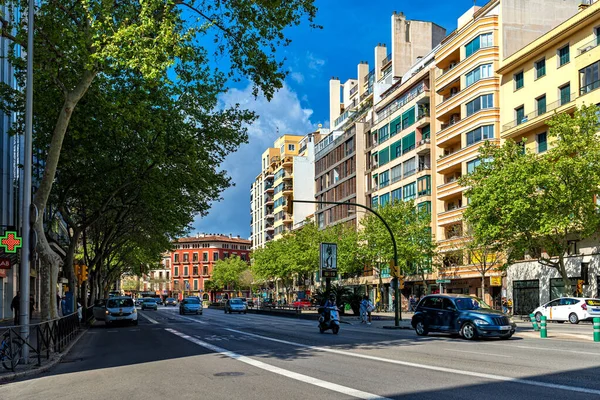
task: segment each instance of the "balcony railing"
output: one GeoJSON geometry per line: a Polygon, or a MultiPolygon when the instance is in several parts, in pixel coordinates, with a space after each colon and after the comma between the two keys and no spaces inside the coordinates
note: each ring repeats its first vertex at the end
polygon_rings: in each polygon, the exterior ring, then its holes
{"type": "Polygon", "coordinates": [[[578,51],[579,55],[580,55],[591,50],[599,45],[600,45],[600,36],[595,38],[591,41],[578,48],[578,51]]]}
{"type": "Polygon", "coordinates": [[[384,66],[390,62],[392,61],[392,53],[389,53],[386,57],[386,58],[382,60],[381,66],[383,67],[384,66]]]}
{"type": "Polygon", "coordinates": [[[358,91],[358,86],[357,84],[353,86],[350,90],[350,91],[349,95],[352,96],[358,91]]]}
{"type": "Polygon", "coordinates": [[[441,124],[441,128],[439,132],[437,133],[440,133],[446,129],[461,121],[461,119],[459,118],[451,120],[449,122],[445,124],[441,124]]]}
{"type": "Polygon", "coordinates": [[[600,88],[600,80],[598,80],[596,81],[591,83],[585,86],[581,87],[579,95],[581,96],[596,90],[596,89],[600,88]]]}
{"type": "Polygon", "coordinates": [[[372,94],[373,90],[373,88],[371,87],[369,87],[366,92],[361,95],[359,99],[359,102],[361,102],[371,94],[372,94]]]}
{"type": "Polygon", "coordinates": [[[377,117],[375,119],[375,123],[376,123],[387,117],[421,94],[426,90],[425,82],[423,82],[408,93],[397,100],[396,100],[377,113],[377,117]]]}
{"type": "MultiPolygon", "coordinates": [[[[568,99],[560,99],[552,103],[547,104],[545,108],[538,109],[530,113],[523,116],[522,118],[514,120],[507,124],[503,125],[502,130],[505,131],[515,127],[519,125],[530,121],[537,117],[548,113],[560,107],[573,101],[577,96],[577,92],[573,92],[568,99]]],[[[600,87],[600,80],[598,83],[596,88],[600,87]]]]}
{"type": "Polygon", "coordinates": [[[430,110],[427,108],[419,108],[417,118],[417,120],[419,120],[423,118],[430,117],[430,110]]]}
{"type": "Polygon", "coordinates": [[[373,78],[375,74],[375,69],[372,69],[369,73],[364,76],[364,80],[367,82],[369,82],[371,78],[373,78]]]}

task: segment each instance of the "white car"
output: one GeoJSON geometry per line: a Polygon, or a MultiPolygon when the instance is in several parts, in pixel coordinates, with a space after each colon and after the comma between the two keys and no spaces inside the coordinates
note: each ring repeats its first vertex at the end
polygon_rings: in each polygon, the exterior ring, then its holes
{"type": "Polygon", "coordinates": [[[134,325],[138,325],[138,314],[133,299],[129,297],[111,297],[106,302],[106,308],[104,320],[107,327],[115,322],[129,322],[134,325]]]}
{"type": "Polygon", "coordinates": [[[537,308],[533,311],[536,321],[540,322],[542,316],[546,316],[547,320],[561,322],[568,321],[572,324],[576,324],[583,320],[590,320],[595,317],[600,317],[600,299],[572,297],[566,297],[553,300],[537,308]]]}

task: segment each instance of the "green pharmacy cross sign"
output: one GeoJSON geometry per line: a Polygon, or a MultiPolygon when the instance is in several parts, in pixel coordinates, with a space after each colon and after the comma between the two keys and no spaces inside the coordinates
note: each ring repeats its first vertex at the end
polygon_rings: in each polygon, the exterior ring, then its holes
{"type": "Polygon", "coordinates": [[[22,237],[17,236],[17,232],[11,231],[6,231],[4,236],[0,236],[0,247],[3,247],[6,253],[16,253],[17,249],[21,248],[22,244],[22,237]]]}

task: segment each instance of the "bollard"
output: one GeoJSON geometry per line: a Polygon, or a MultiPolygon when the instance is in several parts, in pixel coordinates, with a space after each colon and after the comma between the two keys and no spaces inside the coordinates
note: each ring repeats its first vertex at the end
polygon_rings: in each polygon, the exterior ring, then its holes
{"type": "Polygon", "coordinates": [[[595,342],[600,342],[600,318],[596,317],[594,318],[593,319],[593,337],[595,342]]]}
{"type": "Polygon", "coordinates": [[[547,321],[546,323],[547,318],[546,316],[542,316],[541,318],[541,322],[540,337],[543,338],[547,338],[547,321]]]}
{"type": "Polygon", "coordinates": [[[535,314],[531,313],[529,316],[532,323],[532,328],[533,326],[534,331],[538,331],[539,329],[537,322],[535,318],[535,314]]]}

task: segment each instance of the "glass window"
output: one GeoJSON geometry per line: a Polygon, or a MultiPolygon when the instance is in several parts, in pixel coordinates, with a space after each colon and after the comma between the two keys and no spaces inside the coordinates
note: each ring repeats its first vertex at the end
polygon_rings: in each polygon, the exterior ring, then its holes
{"type": "Polygon", "coordinates": [[[518,125],[524,122],[525,113],[524,112],[524,106],[520,106],[515,109],[516,120],[516,124],[518,125]]]}
{"type": "Polygon", "coordinates": [[[174,268],[174,275],[175,277],[179,276],[179,270],[178,268],[180,267],[176,266],[174,268]]]}
{"type": "Polygon", "coordinates": [[[378,152],[379,166],[381,166],[387,164],[389,161],[389,147],[388,147],[378,152]]]}
{"type": "Polygon", "coordinates": [[[416,158],[412,158],[408,160],[406,160],[403,164],[403,177],[407,177],[414,174],[416,171],[416,158]]]}
{"type": "Polygon", "coordinates": [[[385,141],[389,138],[389,129],[388,125],[386,125],[384,126],[378,130],[379,142],[379,143],[383,143],[385,141]]]}
{"type": "Polygon", "coordinates": [[[431,186],[430,182],[431,180],[431,176],[427,175],[427,176],[422,177],[417,180],[417,184],[418,196],[423,196],[432,194],[431,193],[431,186]]]}
{"type": "Polygon", "coordinates": [[[403,197],[405,201],[407,201],[415,198],[416,196],[416,182],[413,182],[403,187],[403,197]]]}
{"type": "Polygon", "coordinates": [[[380,173],[379,176],[379,187],[381,188],[385,187],[389,185],[389,170],[387,170],[385,171],[380,173]]]}
{"type": "Polygon", "coordinates": [[[578,71],[580,74],[580,94],[583,95],[592,91],[600,87],[600,83],[599,70],[600,62],[596,62],[578,71]]]}
{"type": "Polygon", "coordinates": [[[543,59],[536,62],[535,63],[535,73],[536,79],[540,78],[546,75],[546,68],[545,59],[543,59]]]}
{"type": "Polygon", "coordinates": [[[492,108],[493,106],[493,94],[489,94],[478,97],[470,102],[466,103],[466,109],[467,117],[483,109],[492,108]]]}
{"type": "Polygon", "coordinates": [[[403,130],[415,123],[415,108],[413,107],[403,113],[402,114],[402,128],[403,130]]]}
{"type": "Polygon", "coordinates": [[[571,100],[571,96],[570,83],[565,85],[559,89],[560,93],[560,105],[568,104],[571,100]]]}
{"type": "Polygon", "coordinates": [[[372,201],[372,207],[374,208],[378,206],[378,200],[379,200],[378,196],[373,196],[372,201]]]}
{"type": "Polygon", "coordinates": [[[402,200],[402,188],[398,188],[400,189],[393,190],[391,193],[392,201],[398,201],[402,200]]]}
{"type": "Polygon", "coordinates": [[[219,259],[219,254],[218,252],[214,252],[213,255],[213,261],[218,261],[219,259]]]}
{"type": "Polygon", "coordinates": [[[394,183],[402,179],[402,165],[400,164],[391,169],[391,183],[394,183]]]}
{"type": "Polygon", "coordinates": [[[547,133],[545,132],[538,134],[537,137],[538,153],[542,153],[546,151],[547,149],[547,133]]]}
{"type": "Polygon", "coordinates": [[[402,149],[401,144],[402,142],[403,141],[399,140],[391,145],[390,146],[390,160],[394,160],[402,155],[402,149]]]}
{"type": "Polygon", "coordinates": [[[546,113],[546,95],[544,95],[536,99],[536,103],[537,113],[538,116],[543,114],[546,113]]]}
{"type": "Polygon", "coordinates": [[[401,115],[393,120],[392,121],[389,126],[389,133],[390,137],[395,135],[401,131],[401,115]]]}
{"type": "Polygon", "coordinates": [[[295,151],[295,144],[288,144],[288,150],[291,151],[295,151]]]}
{"type": "Polygon", "coordinates": [[[479,36],[474,39],[470,42],[465,45],[465,58],[468,57],[477,51],[482,48],[491,47],[493,44],[493,33],[487,33],[479,36]]]}
{"type": "Polygon", "coordinates": [[[425,201],[420,203],[417,205],[417,210],[419,213],[423,213],[431,215],[431,202],[429,201],[425,201]]]}
{"type": "Polygon", "coordinates": [[[567,45],[562,48],[558,50],[559,63],[559,67],[564,65],[570,61],[569,45],[567,45]]]}
{"type": "Polygon", "coordinates": [[[379,198],[379,203],[382,207],[388,204],[390,200],[390,193],[385,193],[387,194],[382,194],[379,198]]]}
{"type": "Polygon", "coordinates": [[[469,174],[473,172],[477,166],[481,164],[481,160],[480,159],[477,159],[467,162],[467,174],[469,174]]]}
{"type": "Polygon", "coordinates": [[[466,136],[467,146],[468,146],[482,140],[494,138],[494,125],[487,125],[475,129],[467,133],[466,136]]]}
{"type": "Polygon", "coordinates": [[[523,71],[522,71],[515,74],[514,75],[515,90],[517,90],[523,87],[524,85],[524,80],[523,71]]]}
{"type": "Polygon", "coordinates": [[[475,69],[471,71],[466,74],[466,86],[470,86],[481,79],[488,78],[492,76],[492,64],[485,64],[475,68],[475,69]]]}

